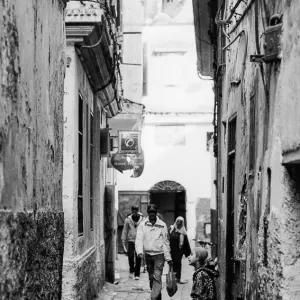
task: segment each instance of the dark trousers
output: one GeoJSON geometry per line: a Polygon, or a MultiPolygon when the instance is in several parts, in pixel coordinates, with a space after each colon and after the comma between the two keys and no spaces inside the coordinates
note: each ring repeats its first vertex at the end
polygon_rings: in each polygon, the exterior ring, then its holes
{"type": "Polygon", "coordinates": [[[148,274],[149,275],[149,279],[151,292],[151,300],[161,300],[162,279],[162,274],[165,260],[164,258],[164,254],[150,255],[146,253],[145,255],[148,274]]]}
{"type": "Polygon", "coordinates": [[[179,252],[172,252],[171,250],[171,254],[173,265],[173,270],[175,274],[175,277],[179,282],[181,278],[181,271],[182,267],[181,260],[182,262],[183,253],[178,251],[179,252]]]}
{"type": "Polygon", "coordinates": [[[135,243],[133,242],[128,242],[128,258],[130,270],[130,273],[134,273],[135,278],[140,276],[141,258],[138,257],[135,250],[135,243]]]}

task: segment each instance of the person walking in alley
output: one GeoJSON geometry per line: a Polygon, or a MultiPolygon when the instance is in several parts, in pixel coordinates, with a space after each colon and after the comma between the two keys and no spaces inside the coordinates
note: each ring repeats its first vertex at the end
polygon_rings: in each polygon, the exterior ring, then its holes
{"type": "Polygon", "coordinates": [[[196,247],[194,253],[188,258],[190,266],[194,266],[195,270],[193,277],[193,284],[191,294],[191,299],[204,300],[217,300],[216,295],[215,278],[217,278],[219,274],[218,270],[216,269],[216,265],[210,264],[211,261],[209,257],[208,252],[205,248],[201,247],[196,247]]]}
{"type": "Polygon", "coordinates": [[[139,207],[134,204],[131,208],[131,213],[125,218],[124,226],[121,237],[122,244],[125,251],[128,255],[129,269],[130,274],[129,275],[130,279],[134,276],[136,280],[139,280],[140,274],[141,262],[141,258],[137,256],[135,249],[135,242],[137,231],[139,225],[143,219],[143,215],[139,211],[139,207]],[[126,249],[126,240],[128,245],[128,249],[126,249]]]}
{"type": "Polygon", "coordinates": [[[171,254],[172,260],[174,267],[175,276],[177,283],[183,284],[187,283],[187,280],[182,280],[181,277],[181,272],[182,266],[181,261],[184,254],[186,258],[187,257],[191,255],[191,251],[188,239],[186,230],[184,224],[184,218],[180,216],[176,218],[174,225],[171,225],[169,230],[169,234],[171,254]]]}
{"type": "Polygon", "coordinates": [[[169,265],[172,265],[168,235],[167,226],[162,220],[157,217],[157,209],[154,204],[150,204],[147,209],[148,217],[142,222],[138,228],[137,233],[135,244],[137,254],[141,259],[144,251],[145,254],[147,269],[149,275],[149,279],[151,292],[151,300],[161,300],[162,279],[162,275],[165,259],[169,265]]]}

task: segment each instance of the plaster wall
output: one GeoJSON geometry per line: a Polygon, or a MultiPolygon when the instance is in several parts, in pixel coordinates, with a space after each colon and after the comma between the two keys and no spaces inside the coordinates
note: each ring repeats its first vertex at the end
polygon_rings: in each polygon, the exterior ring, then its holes
{"type": "MultiPolygon", "coordinates": [[[[64,169],[63,192],[63,201],[65,216],[65,244],[63,278],[63,299],[93,299],[99,290],[103,286],[105,273],[104,256],[103,217],[103,195],[104,187],[101,187],[101,178],[106,169],[100,166],[104,164],[100,160],[100,134],[94,135],[94,210],[94,225],[91,229],[90,222],[90,192],[89,179],[90,172],[84,172],[83,181],[83,234],[78,236],[78,210],[77,206],[78,184],[78,109],[79,94],[83,101],[83,110],[86,114],[86,105],[88,105],[88,116],[92,110],[94,117],[94,132],[99,132],[102,126],[100,121],[104,119],[104,116],[101,117],[101,106],[99,101],[93,92],[73,44],[68,44],[66,53],[69,64],[66,70],[64,108],[64,169]]],[[[83,145],[86,145],[87,129],[87,119],[83,117],[83,145]]],[[[84,158],[83,170],[89,170],[90,166],[86,165],[86,161],[84,158]]],[[[84,146],[83,157],[86,157],[88,149],[84,146]]]]}
{"type": "MultiPolygon", "coordinates": [[[[293,175],[293,169],[282,165],[282,154],[299,149],[297,138],[299,129],[298,106],[296,99],[299,95],[299,76],[294,75],[298,73],[293,67],[299,63],[300,56],[297,47],[299,31],[298,27],[300,4],[294,1],[266,1],[267,14],[270,16],[276,13],[283,14],[282,49],[282,61],[262,65],[263,72],[258,64],[249,62],[249,55],[256,53],[254,4],[239,26],[239,31],[244,29],[248,38],[247,51],[243,78],[241,84],[242,95],[236,97],[232,97],[235,88],[230,83],[234,71],[239,44],[237,40],[226,52],[226,67],[223,79],[223,97],[220,107],[219,116],[224,125],[219,126],[220,141],[219,148],[219,175],[218,180],[219,210],[219,218],[220,288],[220,299],[224,299],[228,274],[226,274],[226,230],[227,218],[227,167],[228,119],[235,113],[237,114],[235,184],[234,258],[238,258],[245,262],[246,273],[240,275],[237,283],[244,287],[239,289],[245,299],[298,299],[300,295],[299,283],[300,279],[299,264],[299,234],[297,229],[299,221],[300,208],[299,203],[299,177],[293,175]],[[254,98],[256,109],[255,132],[250,133],[250,105],[254,98]],[[255,135],[255,159],[254,170],[250,169],[251,134],[255,135]],[[246,211],[246,217],[242,217],[242,210],[246,211]],[[221,186],[224,179],[224,191],[221,186]],[[240,225],[244,223],[242,233],[240,225]],[[244,233],[245,240],[241,240],[244,233]]],[[[266,28],[266,11],[259,5],[258,28],[260,50],[263,54],[263,28],[266,28]]],[[[239,290],[238,286],[233,288],[239,290]]]]}
{"type": "Polygon", "coordinates": [[[5,0],[0,2],[0,46],[1,50],[0,61],[0,175],[0,270],[0,299],[61,299],[61,286],[64,230],[62,204],[63,115],[63,85],[65,68],[64,55],[65,37],[63,16],[65,4],[64,0],[45,1],[9,1],[5,0]]]}

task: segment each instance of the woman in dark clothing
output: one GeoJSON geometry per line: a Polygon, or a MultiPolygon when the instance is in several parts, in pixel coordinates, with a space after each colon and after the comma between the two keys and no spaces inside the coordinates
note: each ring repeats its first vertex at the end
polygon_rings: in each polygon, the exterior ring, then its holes
{"type": "Polygon", "coordinates": [[[172,224],[169,230],[169,234],[171,254],[175,276],[177,282],[183,284],[187,283],[187,281],[185,280],[181,280],[181,261],[184,254],[186,258],[187,257],[190,256],[191,252],[186,230],[184,226],[184,218],[182,217],[178,217],[175,222],[173,226],[172,224]]]}

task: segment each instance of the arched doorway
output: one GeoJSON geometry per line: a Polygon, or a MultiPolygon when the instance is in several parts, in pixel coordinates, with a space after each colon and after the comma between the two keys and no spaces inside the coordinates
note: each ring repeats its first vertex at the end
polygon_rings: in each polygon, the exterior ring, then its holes
{"type": "Polygon", "coordinates": [[[149,190],[150,202],[152,204],[156,204],[166,223],[168,227],[173,224],[175,220],[178,216],[182,216],[186,219],[186,191],[184,187],[180,184],[174,181],[165,180],[167,181],[162,181],[157,183],[149,190]]]}

